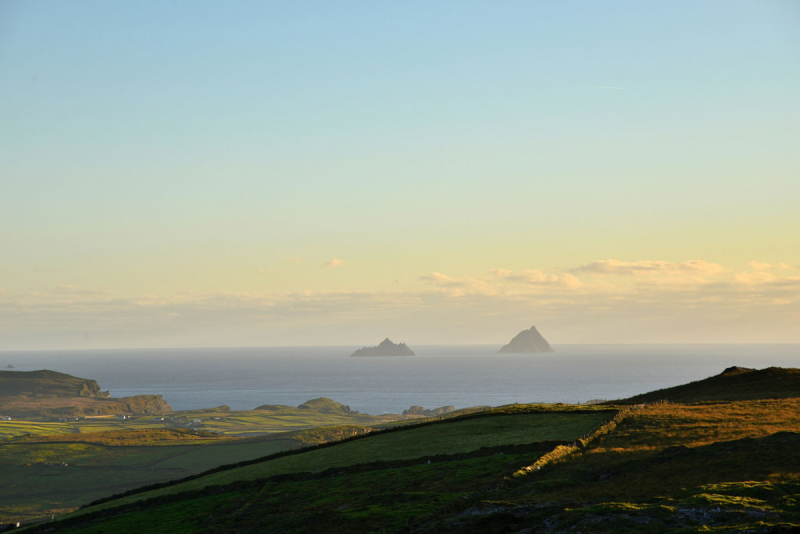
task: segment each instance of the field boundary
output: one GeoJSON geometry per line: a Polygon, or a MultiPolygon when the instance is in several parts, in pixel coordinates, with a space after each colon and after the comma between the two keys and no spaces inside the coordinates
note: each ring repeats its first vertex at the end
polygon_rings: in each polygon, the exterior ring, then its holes
{"type": "MultiPolygon", "coordinates": [[[[462,453],[433,455],[403,460],[369,462],[340,467],[332,467],[323,471],[287,473],[249,480],[236,481],[225,484],[210,485],[200,489],[188,490],[173,494],[163,495],[90,512],[72,517],[67,517],[55,521],[61,525],[69,526],[105,517],[110,517],[131,511],[182,500],[188,497],[200,497],[260,487],[267,483],[306,481],[387,469],[395,469],[426,464],[440,463],[506,454],[522,454],[543,451],[570,442],[550,440],[525,444],[485,447],[472,451],[462,453]]],[[[52,521],[30,523],[24,526],[30,528],[29,532],[39,532],[37,525],[44,532],[52,528],[52,521]]],[[[80,510],[101,503],[102,499],[78,509],[80,510]]],[[[116,494],[111,501],[128,495],[116,494]]]]}
{"type": "Polygon", "coordinates": [[[213,469],[172,481],[145,486],[133,489],[123,493],[96,500],[80,507],[82,509],[106,503],[117,499],[168,487],[192,481],[205,476],[269,461],[280,458],[327,448],[358,440],[396,432],[408,431],[429,425],[440,424],[447,424],[484,417],[541,414],[583,414],[618,413],[616,409],[599,409],[549,410],[536,407],[529,410],[521,409],[508,413],[502,411],[494,412],[495,409],[443,419],[428,421],[376,430],[334,441],[279,452],[254,459],[220,466],[213,469]]]}
{"type": "Polygon", "coordinates": [[[581,438],[567,445],[559,445],[549,453],[539,458],[536,462],[519,470],[512,475],[514,480],[519,480],[525,476],[540,470],[544,467],[553,462],[584,449],[592,442],[601,437],[610,433],[627,418],[647,406],[647,404],[644,403],[626,407],[618,411],[616,415],[609,421],[602,423],[581,438]]]}

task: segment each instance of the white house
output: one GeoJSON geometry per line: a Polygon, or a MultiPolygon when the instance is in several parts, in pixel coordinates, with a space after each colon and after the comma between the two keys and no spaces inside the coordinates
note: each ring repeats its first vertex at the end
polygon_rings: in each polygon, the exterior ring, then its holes
{"type": "Polygon", "coordinates": [[[8,421],[12,420],[11,416],[2,416],[1,415],[0,420],[4,421],[8,421]]]}

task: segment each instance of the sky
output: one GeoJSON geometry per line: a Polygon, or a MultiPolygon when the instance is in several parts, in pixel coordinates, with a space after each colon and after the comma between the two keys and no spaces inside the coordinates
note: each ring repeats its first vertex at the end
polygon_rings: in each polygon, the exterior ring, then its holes
{"type": "Polygon", "coordinates": [[[0,350],[293,345],[373,345],[386,338],[413,344],[503,343],[534,323],[550,343],[800,343],[800,4],[792,1],[329,2],[73,1],[0,1],[0,350]]]}

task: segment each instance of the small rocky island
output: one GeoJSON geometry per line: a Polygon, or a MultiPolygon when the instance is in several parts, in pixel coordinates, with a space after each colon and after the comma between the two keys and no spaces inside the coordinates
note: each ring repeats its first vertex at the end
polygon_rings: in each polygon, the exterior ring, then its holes
{"type": "Polygon", "coordinates": [[[538,331],[534,325],[528,330],[524,330],[517,335],[506,345],[497,352],[501,353],[536,353],[555,352],[554,350],[545,339],[538,331]]]}
{"type": "Polygon", "coordinates": [[[350,356],[357,357],[380,356],[415,356],[415,353],[404,343],[395,344],[387,338],[376,347],[365,347],[357,350],[350,356]]]}

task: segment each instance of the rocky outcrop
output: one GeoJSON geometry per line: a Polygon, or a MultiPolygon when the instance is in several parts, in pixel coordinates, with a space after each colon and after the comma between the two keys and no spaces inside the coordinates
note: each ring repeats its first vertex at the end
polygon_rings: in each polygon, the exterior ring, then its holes
{"type": "Polygon", "coordinates": [[[359,412],[355,412],[350,409],[350,406],[344,405],[325,397],[321,397],[307,401],[296,408],[306,410],[311,410],[320,413],[327,413],[347,415],[348,414],[359,414],[359,412]]]}
{"type": "Polygon", "coordinates": [[[359,357],[370,356],[413,356],[416,354],[404,343],[395,344],[387,338],[376,347],[366,347],[356,350],[351,356],[359,357]]]}
{"type": "Polygon", "coordinates": [[[538,331],[534,325],[528,330],[524,330],[516,336],[506,345],[497,352],[501,353],[538,353],[555,352],[554,350],[545,339],[538,331]]]}
{"type": "Polygon", "coordinates": [[[449,413],[455,411],[455,406],[445,406],[433,409],[426,409],[420,406],[410,406],[410,409],[402,411],[402,415],[419,415],[427,417],[432,417],[441,415],[449,413]]]}
{"type": "Polygon", "coordinates": [[[133,414],[159,414],[173,411],[171,407],[163,398],[162,395],[138,395],[136,396],[120,398],[119,401],[127,406],[129,412],[133,414]]]}

